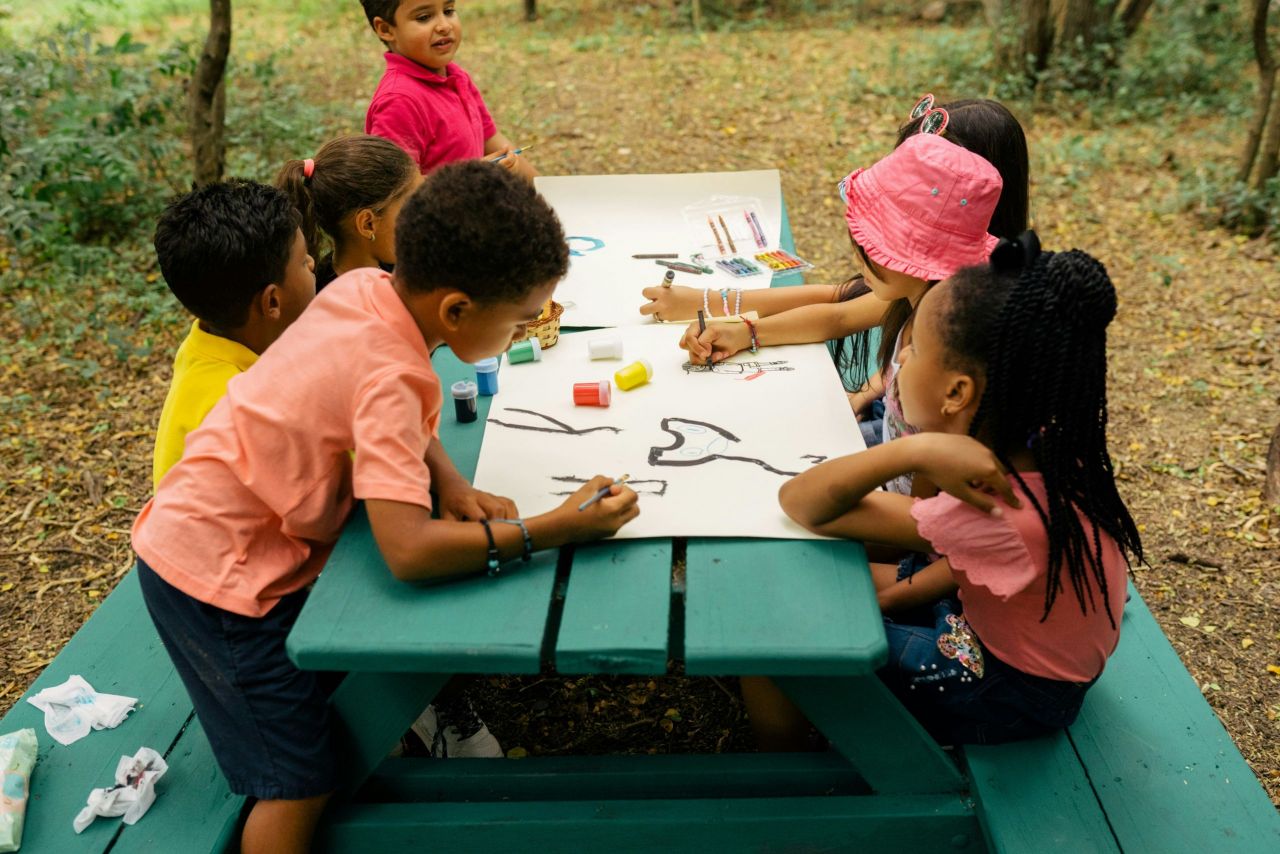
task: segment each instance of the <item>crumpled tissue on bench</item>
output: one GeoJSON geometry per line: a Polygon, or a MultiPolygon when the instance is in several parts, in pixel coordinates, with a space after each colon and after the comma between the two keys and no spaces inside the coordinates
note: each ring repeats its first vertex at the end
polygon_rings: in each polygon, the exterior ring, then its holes
{"type": "Polygon", "coordinates": [[[69,745],[88,734],[91,729],[98,730],[117,727],[137,703],[137,698],[96,692],[80,675],[72,675],[65,683],[45,689],[28,698],[28,702],[44,712],[44,722],[49,735],[63,745],[69,745]]]}
{"type": "Polygon", "coordinates": [[[115,774],[116,785],[108,788],[94,788],[87,797],[87,806],[79,812],[72,822],[76,833],[84,831],[98,816],[109,817],[122,816],[125,824],[132,825],[144,816],[156,798],[155,784],[167,770],[167,764],[161,755],[151,748],[141,747],[133,757],[121,756],[115,774]]]}

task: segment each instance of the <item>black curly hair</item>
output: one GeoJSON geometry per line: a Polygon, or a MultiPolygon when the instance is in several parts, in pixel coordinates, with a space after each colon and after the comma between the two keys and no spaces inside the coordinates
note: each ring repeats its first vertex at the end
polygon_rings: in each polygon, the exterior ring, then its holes
{"type": "MultiPolygon", "coordinates": [[[[950,118],[942,137],[990,161],[1001,175],[1002,190],[988,228],[989,233],[997,237],[1012,239],[1027,229],[1029,222],[1029,155],[1024,131],[1013,113],[1000,102],[988,99],[962,99],[937,106],[946,110],[950,118]]],[[[872,334],[863,331],[838,341],[832,346],[833,358],[850,389],[860,388],[875,371],[870,360],[872,334]]],[[[880,367],[888,364],[896,338],[914,310],[906,299],[890,303],[880,325],[880,341],[874,364],[880,367]]],[[[869,292],[860,275],[840,285],[836,301],[845,301],[869,292]]],[[[895,149],[920,131],[922,117],[907,122],[899,128],[895,149]]]]}
{"type": "Polygon", "coordinates": [[[530,183],[498,165],[481,159],[448,163],[432,172],[401,208],[396,225],[396,275],[410,291],[424,292],[443,287],[457,288],[480,304],[519,301],[537,287],[561,279],[568,269],[568,249],[558,216],[530,183]]]}
{"type": "Polygon", "coordinates": [[[170,202],[159,218],[153,240],[161,272],[171,291],[192,314],[218,332],[234,329],[246,322],[252,301],[267,285],[281,282],[302,220],[289,199],[280,189],[247,180],[232,179],[199,188],[170,202]]]}
{"type": "Polygon", "coordinates": [[[1014,451],[1029,449],[1044,480],[1047,507],[1028,494],[1049,535],[1049,571],[1044,614],[1046,618],[1064,587],[1063,570],[1083,612],[1096,607],[1095,586],[1113,626],[1117,617],[1110,609],[1099,531],[1109,534],[1128,558],[1144,559],[1139,532],[1118,492],[1107,446],[1106,328],[1117,312],[1116,292],[1102,263],[1080,250],[1040,253],[1038,238],[1030,230],[1014,241],[1001,241],[987,265],[964,268],[949,279],[940,309],[940,334],[949,367],[977,371],[984,379],[983,392],[969,432],[987,444],[1026,489],[1009,458],[1014,451]],[[1087,531],[1078,514],[1090,522],[1087,531]]]}

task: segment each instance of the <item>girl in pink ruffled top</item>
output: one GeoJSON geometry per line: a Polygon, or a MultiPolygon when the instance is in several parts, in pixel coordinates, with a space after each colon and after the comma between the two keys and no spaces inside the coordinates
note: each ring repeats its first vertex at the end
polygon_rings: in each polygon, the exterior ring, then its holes
{"type": "MultiPolygon", "coordinates": [[[[795,521],[820,534],[886,543],[934,557],[903,563],[911,575],[901,584],[897,567],[872,564],[884,611],[926,607],[925,626],[884,618],[890,656],[880,676],[917,718],[943,743],[995,743],[1031,737],[1071,724],[1118,641],[1129,561],[1143,558],[1138,530],[1117,491],[1106,441],[1106,328],[1116,312],[1116,292],[1101,263],[1081,251],[1041,253],[1034,232],[1000,243],[987,265],[964,268],[926,293],[916,307],[913,338],[904,351],[898,380],[904,417],[922,431],[855,455],[823,463],[785,483],[779,495],[783,508],[795,521]],[[906,473],[920,473],[941,489],[937,497],[922,499],[875,490],[878,485],[906,473]]],[[[792,743],[805,722],[783,697],[752,691],[762,747],[792,743]]]]}

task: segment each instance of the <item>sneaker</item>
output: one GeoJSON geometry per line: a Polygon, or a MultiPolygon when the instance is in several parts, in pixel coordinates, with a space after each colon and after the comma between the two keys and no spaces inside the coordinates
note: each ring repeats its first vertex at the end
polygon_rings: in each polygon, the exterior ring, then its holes
{"type": "Polygon", "coordinates": [[[504,754],[496,738],[476,714],[469,701],[460,699],[438,704],[429,705],[411,726],[412,732],[420,738],[431,758],[502,758],[504,754]]]}

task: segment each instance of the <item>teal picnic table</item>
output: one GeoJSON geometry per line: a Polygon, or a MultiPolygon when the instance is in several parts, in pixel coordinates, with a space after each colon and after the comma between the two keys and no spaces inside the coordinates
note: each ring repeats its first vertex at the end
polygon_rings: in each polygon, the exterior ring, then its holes
{"type": "MultiPolygon", "coordinates": [[[[736,840],[754,847],[848,845],[861,840],[912,848],[946,840],[951,850],[985,850],[961,773],[873,674],[886,656],[886,641],[863,546],[855,542],[710,538],[618,540],[541,552],[528,565],[514,564],[501,574],[428,587],[396,581],[381,558],[364,510],[358,510],[344,531],[287,642],[290,655],[301,668],[349,672],[334,699],[347,786],[320,835],[330,850],[397,850],[422,844],[469,850],[565,846],[686,847],[736,840]],[[691,676],[771,675],[833,743],[829,754],[563,757],[511,760],[383,760],[417,715],[452,676],[460,674],[667,674],[675,661],[691,676]],[[684,588],[673,586],[673,560],[684,556],[684,588]]],[[[439,438],[464,476],[474,476],[491,398],[481,397],[478,421],[462,425],[445,412],[439,438]]],[[[442,348],[432,358],[443,385],[473,376],[473,369],[442,348]]],[[[783,247],[795,251],[784,208],[783,247]]],[[[775,277],[774,285],[795,284],[799,277],[775,277]]]]}

